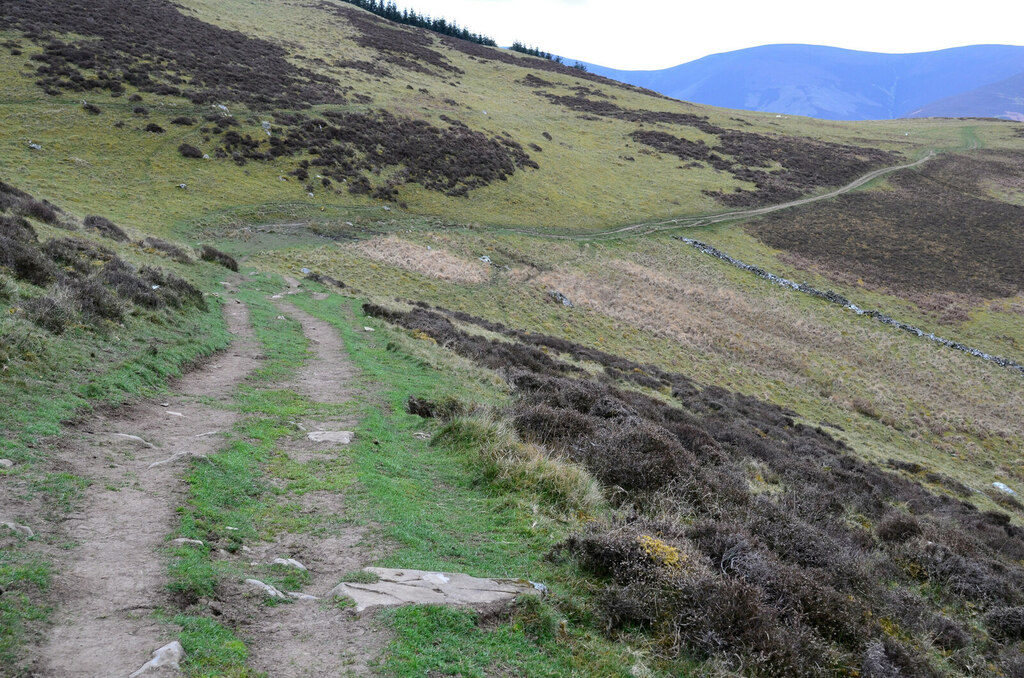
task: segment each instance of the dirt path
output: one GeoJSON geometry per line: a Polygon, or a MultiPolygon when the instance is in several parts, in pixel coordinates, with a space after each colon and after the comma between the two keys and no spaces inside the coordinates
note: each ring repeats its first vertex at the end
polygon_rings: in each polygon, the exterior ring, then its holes
{"type": "MultiPolygon", "coordinates": [[[[327,599],[251,609],[244,633],[250,652],[250,666],[275,678],[295,678],[303,676],[369,675],[369,662],[379,654],[388,640],[387,634],[370,619],[358,619],[327,599]]],[[[312,580],[303,590],[322,599],[346,573],[358,570],[382,555],[380,547],[372,548],[363,545],[368,528],[357,526],[344,526],[339,530],[325,536],[294,534],[283,535],[273,542],[252,546],[252,555],[261,562],[270,562],[275,558],[295,558],[307,568],[312,580]]],[[[350,383],[357,371],[347,360],[344,346],[336,331],[326,323],[286,302],[278,302],[279,310],[300,322],[314,354],[293,381],[285,386],[320,403],[338,405],[349,401],[353,393],[350,383]]],[[[293,440],[283,451],[293,460],[307,464],[336,459],[345,450],[341,447],[307,440],[293,440]]],[[[332,492],[310,492],[298,497],[306,514],[344,515],[346,511],[344,494],[332,492]]],[[[322,419],[300,422],[309,430],[351,430],[357,421],[344,413],[322,419]]]]}
{"type": "Polygon", "coordinates": [[[705,216],[684,217],[654,222],[646,222],[625,226],[602,232],[579,234],[549,234],[527,230],[511,229],[496,229],[503,231],[549,239],[572,240],[591,240],[596,238],[620,236],[637,236],[675,228],[704,226],[727,221],[746,219],[823,200],[831,199],[852,191],[882,176],[898,171],[917,167],[934,156],[934,152],[930,152],[916,161],[908,164],[877,169],[862,176],[842,187],[824,194],[803,198],[789,202],[746,210],[740,210],[705,216]]]}
{"type": "Polygon", "coordinates": [[[113,416],[98,416],[77,428],[56,455],[74,473],[92,481],[82,505],[65,523],[66,540],[74,544],[54,585],[58,608],[38,675],[60,677],[126,676],[148,661],[153,650],[174,639],[173,634],[150,616],[155,607],[168,604],[166,561],[160,551],[175,525],[175,507],[181,504],[179,473],[189,456],[213,453],[222,443],[222,436],[235,422],[237,414],[208,400],[228,402],[232,390],[258,363],[246,306],[230,299],[223,307],[227,323],[235,339],[229,348],[175,384],[171,395],[134,406],[113,416]]]}

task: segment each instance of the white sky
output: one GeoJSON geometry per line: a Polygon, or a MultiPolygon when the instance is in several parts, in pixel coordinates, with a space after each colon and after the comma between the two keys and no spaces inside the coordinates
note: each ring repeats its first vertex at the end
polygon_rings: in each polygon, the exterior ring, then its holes
{"type": "Polygon", "coordinates": [[[974,8],[961,2],[942,3],[923,0],[860,0],[841,3],[803,0],[648,0],[396,0],[398,7],[415,9],[418,13],[455,20],[459,25],[494,38],[502,46],[518,40],[546,51],[608,67],[629,70],[660,69],[684,63],[710,54],[767,44],[804,43],[880,52],[902,53],[926,51],[975,44],[1022,44],[1023,5],[1017,0],[989,0],[974,8]]]}

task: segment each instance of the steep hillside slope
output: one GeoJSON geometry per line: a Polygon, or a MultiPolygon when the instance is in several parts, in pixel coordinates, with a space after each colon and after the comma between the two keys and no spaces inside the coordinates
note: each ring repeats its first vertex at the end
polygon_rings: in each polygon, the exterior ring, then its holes
{"type": "Polygon", "coordinates": [[[102,202],[134,205],[114,217],[130,219],[133,213],[166,214],[175,220],[204,209],[275,202],[406,206],[412,211],[487,223],[554,228],[591,228],[638,219],[712,211],[738,201],[757,204],[844,183],[856,174],[918,152],[925,140],[884,125],[866,129],[729,113],[678,102],[550,62],[390,23],[345,3],[322,0],[293,3],[187,2],[180,9],[165,0],[145,0],[122,12],[118,2],[75,3],[33,0],[1,3],[6,48],[0,55],[5,156],[11,159],[10,177],[45,195],[63,194],[87,207],[102,202]]]}
{"type": "Polygon", "coordinates": [[[926,107],[936,100],[965,96],[967,92],[1024,72],[1024,46],[979,45],[913,54],[882,54],[811,45],[768,45],[709,56],[668,69],[653,71],[620,71],[591,65],[592,72],[657,91],[677,99],[729,108],[839,120],[874,120],[910,117],[945,116],[1006,117],[1013,106],[994,107],[975,96],[959,100],[959,105],[931,109],[926,107]]]}

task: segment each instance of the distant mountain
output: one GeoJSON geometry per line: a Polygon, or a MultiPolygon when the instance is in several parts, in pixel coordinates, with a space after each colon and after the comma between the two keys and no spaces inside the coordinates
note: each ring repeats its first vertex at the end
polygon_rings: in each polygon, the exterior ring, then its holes
{"type": "Polygon", "coordinates": [[[860,120],[928,116],[983,116],[1016,118],[1024,108],[1024,47],[999,45],[978,45],[911,54],[884,54],[810,45],[786,44],[762,46],[713,55],[675,67],[656,71],[622,71],[586,64],[591,72],[688,101],[722,107],[816,117],[835,120],[860,120]]]}
{"type": "Polygon", "coordinates": [[[997,117],[1024,122],[1024,73],[1019,73],[1006,79],[938,100],[910,113],[909,117],[997,117]]]}

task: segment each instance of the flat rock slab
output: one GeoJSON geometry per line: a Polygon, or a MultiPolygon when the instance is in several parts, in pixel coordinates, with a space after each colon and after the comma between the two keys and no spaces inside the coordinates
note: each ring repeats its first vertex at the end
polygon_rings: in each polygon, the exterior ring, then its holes
{"type": "Polygon", "coordinates": [[[352,431],[314,431],[307,434],[308,439],[314,442],[321,442],[348,445],[354,440],[354,434],[352,431]]]}
{"type": "Polygon", "coordinates": [[[129,678],[141,678],[145,676],[172,675],[177,674],[180,669],[180,661],[184,658],[185,654],[183,647],[178,641],[174,641],[152,652],[152,659],[130,675],[129,678]]]}
{"type": "Polygon", "coordinates": [[[418,570],[367,567],[363,570],[378,576],[380,580],[374,583],[341,583],[331,591],[330,597],[349,597],[356,603],[356,612],[361,613],[370,608],[423,604],[481,607],[504,601],[509,601],[522,594],[541,595],[545,587],[523,580],[477,578],[463,574],[443,573],[418,570]]]}

